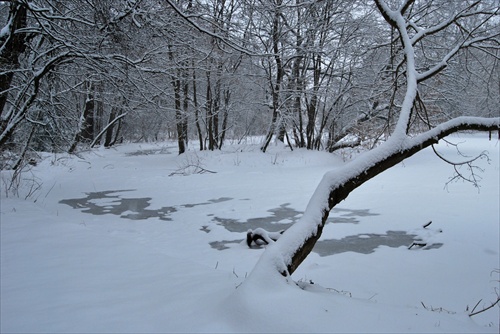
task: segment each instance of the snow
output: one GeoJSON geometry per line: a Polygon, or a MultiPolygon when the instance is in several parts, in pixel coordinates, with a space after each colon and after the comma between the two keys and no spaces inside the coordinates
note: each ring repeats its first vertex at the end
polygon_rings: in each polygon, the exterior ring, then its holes
{"type": "MultiPolygon", "coordinates": [[[[44,154],[41,162],[25,175],[17,197],[6,193],[4,180],[10,173],[2,171],[0,212],[1,242],[1,332],[101,333],[202,332],[469,332],[499,332],[500,310],[498,306],[472,318],[467,314],[481,298],[480,309],[496,299],[499,287],[500,234],[499,183],[499,141],[488,141],[487,134],[461,134],[447,139],[460,143],[461,152],[471,155],[487,150],[490,158],[476,161],[484,170],[479,190],[467,183],[454,182],[444,187],[454,171],[426,149],[360,186],[331,215],[340,222],[326,224],[320,240],[335,242],[349,236],[359,236],[360,242],[371,242],[371,235],[399,231],[416,236],[435,248],[374,246],[373,252],[367,254],[351,251],[324,256],[313,251],[292,276],[295,282],[278,274],[273,263],[258,265],[265,248],[248,248],[245,241],[247,227],[233,233],[222,225],[224,220],[253,225],[255,218],[274,216],[270,211],[288,203],[287,207],[303,212],[324,174],[346,165],[338,156],[327,153],[273,146],[264,155],[257,145],[229,145],[217,152],[190,152],[179,156],[174,143],[148,144],[128,144],[110,149],[97,148],[77,156],[44,154]],[[85,198],[92,193],[88,203],[105,209],[96,214],[90,213],[83,199],[73,206],[60,201],[85,198]],[[196,173],[196,169],[183,167],[194,162],[215,173],[196,173]],[[224,242],[225,249],[215,249],[210,242],[224,242]],[[145,204],[144,215],[137,214],[145,204]],[[23,200],[35,188],[33,195],[23,200]]],[[[442,143],[438,147],[440,153],[453,160],[459,160],[455,147],[442,143]]],[[[293,219],[275,214],[277,232],[293,219]]],[[[267,246],[273,252],[274,243],[267,246]]]]}

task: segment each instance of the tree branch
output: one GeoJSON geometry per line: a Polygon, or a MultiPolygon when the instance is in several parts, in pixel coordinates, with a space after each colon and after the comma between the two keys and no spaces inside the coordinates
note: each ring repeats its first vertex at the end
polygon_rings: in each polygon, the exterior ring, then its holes
{"type": "Polygon", "coordinates": [[[405,0],[403,4],[401,6],[399,10],[399,11],[401,14],[405,14],[405,13],[410,6],[416,1],[414,0],[405,0]]]}
{"type": "MultiPolygon", "coordinates": [[[[262,256],[261,260],[267,259],[265,263],[272,264],[277,271],[286,277],[290,276],[309,254],[320,237],[324,226],[332,208],[345,199],[354,190],[367,181],[418,152],[436,143],[441,139],[455,132],[467,130],[485,131],[500,130],[500,118],[459,117],[440,124],[412,138],[407,133],[411,112],[417,97],[418,76],[415,67],[415,53],[411,39],[408,34],[406,21],[401,13],[390,9],[383,0],[374,0],[382,15],[389,24],[397,29],[400,35],[406,60],[406,91],[395,130],[387,141],[336,170],[326,173],[313,195],[301,219],[287,230],[282,237],[269,247],[262,256]]],[[[455,48],[447,55],[451,56],[456,53],[459,49],[455,48]]],[[[259,262],[255,269],[259,269],[259,262]]]]}
{"type": "Polygon", "coordinates": [[[454,56],[462,49],[466,48],[473,45],[473,44],[481,42],[489,39],[497,35],[497,33],[487,36],[479,37],[471,40],[465,41],[457,45],[453,48],[443,57],[441,61],[428,70],[422,73],[417,74],[417,82],[421,82],[426,80],[434,76],[440,72],[448,66],[448,61],[454,56]]]}
{"type": "MultiPolygon", "coordinates": [[[[182,9],[181,9],[171,0],[165,0],[171,8],[186,22],[194,28],[200,32],[209,36],[216,39],[216,40],[221,42],[233,49],[249,56],[264,56],[264,54],[256,54],[249,50],[234,43],[227,38],[205,28],[200,25],[192,20],[190,15],[185,14],[182,9]]],[[[271,56],[274,54],[267,54],[267,56],[271,56]]]]}
{"type": "Polygon", "coordinates": [[[500,297],[497,297],[496,301],[491,303],[492,304],[482,309],[475,312],[474,311],[475,309],[481,301],[481,300],[479,301],[473,309],[471,313],[470,312],[469,317],[471,317],[486,311],[492,308],[499,303],[500,303],[500,297]]]}
{"type": "Polygon", "coordinates": [[[500,130],[500,118],[488,118],[460,117],[444,123],[413,138],[409,138],[399,146],[389,141],[363,155],[339,169],[327,173],[316,190],[302,218],[296,224],[292,225],[276,243],[276,248],[282,245],[297,244],[302,245],[292,252],[284,248],[280,249],[287,271],[280,270],[283,276],[287,276],[293,273],[312,250],[316,242],[321,235],[323,227],[329,215],[330,210],[346,198],[354,190],[372,178],[418,152],[436,143],[441,139],[455,132],[467,130],[485,131],[500,130]],[[308,235],[304,240],[300,237],[304,235],[308,235]],[[298,228],[303,232],[297,233],[298,228]]]}
{"type": "Polygon", "coordinates": [[[127,113],[123,113],[115,118],[106,126],[104,128],[94,139],[90,145],[90,148],[94,147],[96,144],[108,129],[112,126],[118,121],[127,115],[127,113]]]}
{"type": "MultiPolygon", "coordinates": [[[[480,2],[479,0],[463,9],[458,13],[452,17],[445,21],[426,29],[419,28],[415,28],[417,34],[412,37],[412,44],[414,45],[427,36],[434,34],[445,29],[451,25],[455,23],[461,18],[472,15],[474,14],[468,11],[477,6],[480,2]]],[[[489,12],[490,16],[488,19],[494,14],[489,12]]],[[[482,22],[478,25],[480,25],[485,22],[482,22]]]]}
{"type": "MultiPolygon", "coordinates": [[[[393,11],[388,7],[384,1],[380,0],[374,0],[375,3],[379,11],[383,17],[392,27],[397,28],[397,23],[395,19],[389,14],[393,11]]],[[[401,10],[403,11],[404,5],[401,10]]],[[[406,1],[409,2],[411,1],[406,1]]]]}

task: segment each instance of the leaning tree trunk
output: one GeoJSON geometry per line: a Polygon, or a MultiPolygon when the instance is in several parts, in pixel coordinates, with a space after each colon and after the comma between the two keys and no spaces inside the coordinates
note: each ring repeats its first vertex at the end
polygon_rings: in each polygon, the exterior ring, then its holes
{"type": "MultiPolygon", "coordinates": [[[[390,9],[382,0],[375,0],[376,4],[386,21],[398,30],[403,44],[406,61],[406,92],[399,113],[399,117],[395,128],[390,138],[379,146],[365,153],[341,168],[329,172],[325,175],[315,191],[301,219],[293,225],[273,244],[269,245],[252,272],[251,277],[259,276],[263,279],[269,279],[269,270],[275,270],[285,277],[289,277],[310,253],[321,234],[331,209],[346,198],[351,192],[367,181],[402,161],[452,133],[464,130],[474,130],[487,131],[500,129],[500,118],[459,117],[440,124],[419,135],[412,137],[408,136],[408,130],[411,119],[411,115],[418,89],[418,83],[427,79],[438,73],[446,66],[446,62],[441,62],[425,72],[418,74],[415,64],[414,45],[428,34],[438,29],[443,29],[447,26],[440,24],[427,30],[423,29],[417,34],[410,37],[407,30],[408,26],[415,27],[414,22],[410,25],[404,17],[405,12],[412,1],[405,1],[398,11],[390,9]]],[[[458,49],[454,48],[445,56],[445,61],[458,52],[458,49]]],[[[464,42],[462,46],[471,45],[464,42]]],[[[482,41],[477,38],[473,41],[482,41]]]]}
{"type": "Polygon", "coordinates": [[[291,254],[291,258],[287,265],[287,272],[281,272],[286,276],[293,273],[311,251],[319,238],[330,212],[335,206],[348,197],[351,192],[367,181],[425,148],[437,143],[441,139],[455,132],[466,130],[473,130],[486,131],[500,128],[499,119],[478,119],[466,117],[462,117],[442,124],[440,128],[434,129],[413,138],[408,138],[405,145],[401,140],[390,140],[351,163],[347,164],[342,168],[330,172],[325,175],[312,198],[307,211],[313,210],[320,214],[315,227],[310,230],[310,235],[304,240],[302,245],[291,254]]]}

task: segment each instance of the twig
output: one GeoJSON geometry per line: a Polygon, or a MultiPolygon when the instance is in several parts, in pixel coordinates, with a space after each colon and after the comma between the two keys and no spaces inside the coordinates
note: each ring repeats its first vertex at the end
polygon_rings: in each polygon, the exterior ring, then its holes
{"type": "Polygon", "coordinates": [[[498,296],[496,301],[491,303],[492,304],[476,312],[474,312],[474,311],[479,304],[482,300],[482,299],[478,301],[478,302],[472,310],[470,314],[469,313],[469,317],[471,317],[486,311],[492,308],[500,302],[500,296],[498,296]]]}
{"type": "Polygon", "coordinates": [[[54,187],[55,187],[56,183],[55,181],[54,183],[50,189],[48,191],[45,196],[46,199],[47,197],[54,187]]]}
{"type": "Polygon", "coordinates": [[[483,151],[475,157],[470,158],[461,153],[458,149],[458,144],[448,143],[455,146],[456,146],[458,153],[462,156],[470,159],[460,162],[455,162],[450,160],[446,158],[437,151],[434,145],[432,145],[432,149],[436,156],[448,164],[452,165],[456,174],[446,183],[445,188],[452,182],[459,179],[472,183],[475,187],[479,189],[479,184],[481,177],[477,174],[476,170],[480,172],[484,172],[484,170],[473,163],[480,159],[486,158],[488,163],[490,162],[487,151],[483,151]],[[468,177],[464,175],[458,170],[462,166],[466,166],[470,173],[470,176],[468,177]]]}
{"type": "Polygon", "coordinates": [[[441,307],[437,308],[433,308],[432,306],[428,307],[421,301],[421,303],[424,308],[425,309],[434,312],[445,312],[449,314],[456,314],[456,312],[447,310],[441,307]]]}
{"type": "Polygon", "coordinates": [[[407,248],[410,249],[414,246],[424,247],[428,244],[424,242],[417,242],[415,241],[407,248]]]}
{"type": "Polygon", "coordinates": [[[471,312],[472,314],[476,308],[482,300],[481,298],[474,307],[471,312]]]}
{"type": "Polygon", "coordinates": [[[187,175],[187,172],[186,174],[185,170],[190,167],[194,167],[195,169],[193,173],[195,174],[212,173],[218,173],[201,167],[197,165],[189,164],[169,174],[169,176],[178,175],[187,175]]]}
{"type": "Polygon", "coordinates": [[[194,157],[188,156],[186,157],[184,162],[183,163],[178,169],[173,172],[169,174],[169,176],[178,175],[184,175],[184,176],[192,174],[214,173],[214,174],[218,172],[216,172],[202,167],[202,163],[200,159],[196,154],[194,157]]]}
{"type": "MultiPolygon", "coordinates": [[[[348,291],[333,289],[335,288],[326,288],[327,290],[336,292],[337,293],[342,295],[349,296],[351,299],[352,297],[352,293],[348,291]]],[[[372,295],[371,299],[373,297],[372,295]]]]}

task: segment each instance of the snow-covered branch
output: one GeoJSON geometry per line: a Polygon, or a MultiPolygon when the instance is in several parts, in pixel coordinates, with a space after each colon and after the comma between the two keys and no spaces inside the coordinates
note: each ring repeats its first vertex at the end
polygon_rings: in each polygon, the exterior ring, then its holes
{"type": "MultiPolygon", "coordinates": [[[[410,42],[409,45],[404,39],[402,40],[404,47],[414,46],[428,36],[436,34],[455,24],[461,26],[459,22],[462,19],[474,16],[486,16],[476,24],[474,28],[468,30],[462,42],[459,42],[446,53],[436,64],[426,71],[417,75],[417,81],[421,82],[432,77],[447,67],[449,60],[455,56],[459,51],[463,49],[485,41],[492,40],[499,36],[497,31],[486,35],[475,36],[474,34],[478,28],[483,26],[487,22],[498,15],[499,10],[498,7],[486,8],[479,7],[482,1],[478,0],[466,6],[449,18],[429,27],[423,27],[409,18],[404,17],[405,12],[415,1],[404,1],[398,10],[393,10],[383,1],[375,0],[376,4],[385,20],[392,26],[398,30],[402,38],[407,34],[410,42]],[[410,37],[408,31],[409,27],[416,32],[410,37]],[[402,27],[402,21],[406,23],[402,27]]],[[[405,58],[409,53],[405,51],[405,58]]]]}
{"type": "Polygon", "coordinates": [[[420,82],[424,81],[437,74],[447,67],[450,59],[454,56],[461,50],[468,47],[481,42],[494,38],[499,33],[496,33],[491,35],[478,37],[473,39],[467,40],[457,45],[450,50],[446,55],[442,57],[441,61],[435,64],[433,67],[426,71],[417,75],[417,81],[420,82]]]}
{"type": "MultiPolygon", "coordinates": [[[[441,139],[453,133],[466,130],[487,131],[500,130],[500,118],[464,117],[458,117],[435,126],[424,132],[412,137],[407,133],[411,114],[417,97],[418,85],[418,80],[424,78],[418,75],[415,66],[415,52],[413,48],[413,42],[409,35],[407,22],[403,14],[412,1],[405,1],[399,10],[393,10],[382,0],[374,0],[385,20],[392,26],[398,30],[403,46],[403,50],[406,61],[406,91],[399,112],[397,124],[390,138],[379,146],[359,156],[342,167],[326,173],[313,194],[301,219],[293,225],[274,243],[270,244],[251,274],[259,275],[262,270],[268,270],[272,268],[285,277],[289,277],[309,254],[322,233],[323,228],[329,215],[330,210],[342,201],[354,190],[370,179],[426,148],[437,143],[441,139]]],[[[471,40],[462,44],[471,45],[476,40],[471,40]]],[[[447,54],[451,57],[454,52],[455,48],[447,54]]]]}
{"type": "Polygon", "coordinates": [[[88,26],[93,26],[94,23],[82,17],[78,17],[66,15],[59,15],[54,13],[54,11],[49,8],[41,7],[31,1],[27,1],[23,4],[33,13],[41,16],[50,21],[51,20],[65,21],[74,22],[88,26]]]}
{"type": "Polygon", "coordinates": [[[27,85],[19,92],[18,97],[15,102],[11,107],[7,114],[8,118],[6,122],[6,126],[1,130],[3,130],[0,134],[0,147],[5,144],[9,137],[16,127],[26,116],[28,111],[38,94],[42,78],[57,66],[70,60],[73,55],[68,52],[53,57],[41,68],[33,72],[33,76],[27,85]],[[28,96],[23,102],[23,95],[27,93],[29,88],[31,91],[28,96]]]}
{"type": "Polygon", "coordinates": [[[269,252],[272,257],[278,256],[281,260],[273,259],[272,263],[280,263],[281,274],[287,276],[294,272],[310,252],[321,235],[322,230],[331,209],[346,198],[351,192],[367,181],[425,148],[437,143],[441,139],[455,132],[469,130],[485,131],[500,130],[500,118],[459,117],[444,123],[426,132],[412,138],[408,137],[402,141],[389,140],[380,146],[364,154],[342,167],[327,173],[318,186],[310,201],[302,218],[285,232],[283,236],[271,248],[274,250],[269,252]]]}
{"type": "MultiPolygon", "coordinates": [[[[251,56],[265,56],[266,54],[258,54],[250,50],[235,43],[230,39],[219,34],[218,33],[204,27],[193,20],[193,16],[185,13],[174,1],[170,0],[165,0],[172,9],[181,17],[194,28],[200,32],[207,35],[224,44],[236,51],[240,52],[243,54],[251,56]]],[[[273,55],[268,53],[267,56],[273,55]]]]}
{"type": "Polygon", "coordinates": [[[116,117],[108,123],[108,125],[104,127],[102,131],[96,136],[90,145],[91,148],[94,147],[101,138],[108,130],[110,128],[117,122],[123,118],[128,114],[126,113],[124,113],[116,117]]]}
{"type": "Polygon", "coordinates": [[[448,19],[441,22],[433,26],[426,28],[422,28],[418,27],[414,22],[411,22],[412,27],[418,32],[412,37],[412,44],[414,45],[424,38],[430,35],[435,34],[445,29],[451,25],[457,23],[459,19],[474,15],[488,13],[490,18],[495,14],[495,11],[488,12],[480,11],[472,11],[472,9],[478,6],[481,1],[479,0],[469,5],[453,16],[448,19]]]}

